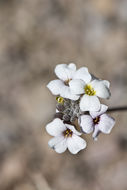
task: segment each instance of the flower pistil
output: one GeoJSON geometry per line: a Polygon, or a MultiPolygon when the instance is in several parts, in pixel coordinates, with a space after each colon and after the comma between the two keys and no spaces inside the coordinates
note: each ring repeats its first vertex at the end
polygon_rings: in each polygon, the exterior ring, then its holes
{"type": "Polygon", "coordinates": [[[69,86],[69,82],[73,79],[68,79],[64,81],[64,84],[67,86],[69,86]]]}
{"type": "Polygon", "coordinates": [[[100,120],[100,117],[99,116],[95,118],[94,117],[93,122],[94,124],[98,124],[100,120]]]}

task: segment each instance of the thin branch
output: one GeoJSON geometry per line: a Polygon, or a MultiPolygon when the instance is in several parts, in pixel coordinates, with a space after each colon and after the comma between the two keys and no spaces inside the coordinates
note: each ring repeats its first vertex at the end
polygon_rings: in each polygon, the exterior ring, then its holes
{"type": "Polygon", "coordinates": [[[123,106],[121,107],[113,107],[108,109],[107,111],[110,112],[116,112],[123,111],[127,111],[127,106],[123,106]]]}

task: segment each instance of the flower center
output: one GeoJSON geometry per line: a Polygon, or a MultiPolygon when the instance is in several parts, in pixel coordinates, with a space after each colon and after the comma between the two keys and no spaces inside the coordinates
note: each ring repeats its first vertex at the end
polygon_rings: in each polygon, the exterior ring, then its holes
{"type": "Polygon", "coordinates": [[[72,137],[73,132],[69,129],[66,129],[63,133],[64,137],[72,137]]]}
{"type": "Polygon", "coordinates": [[[66,79],[68,80],[64,81],[64,84],[67,86],[69,86],[69,82],[73,79],[66,79]]]}
{"type": "Polygon", "coordinates": [[[96,94],[96,90],[95,92],[94,87],[93,89],[91,85],[86,85],[84,91],[85,89],[85,94],[89,95],[90,96],[94,96],[96,94]]]}
{"type": "Polygon", "coordinates": [[[99,116],[93,119],[94,124],[98,124],[100,120],[100,117],[99,116]]]}
{"type": "Polygon", "coordinates": [[[64,98],[60,96],[57,96],[56,99],[57,102],[61,104],[65,103],[64,102],[64,98]]]}

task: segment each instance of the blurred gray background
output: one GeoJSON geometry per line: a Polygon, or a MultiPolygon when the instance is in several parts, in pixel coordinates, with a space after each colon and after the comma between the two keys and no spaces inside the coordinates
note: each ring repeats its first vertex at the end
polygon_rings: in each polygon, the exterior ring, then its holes
{"type": "Polygon", "coordinates": [[[46,87],[47,83],[55,78],[53,71],[56,64],[74,62],[76,63],[78,68],[82,66],[87,66],[90,72],[96,75],[100,78],[109,80],[111,83],[111,88],[112,96],[110,100],[103,102],[111,106],[123,105],[127,104],[127,0],[0,0],[0,190],[93,190],[127,190],[127,112],[120,112],[110,114],[116,119],[116,124],[110,135],[100,135],[98,141],[94,142],[90,135],[84,136],[88,143],[87,149],[74,156],[67,152],[61,155],[56,153],[48,147],[48,141],[51,137],[45,132],[45,125],[52,120],[55,109],[55,99],[51,94],[46,87]]]}

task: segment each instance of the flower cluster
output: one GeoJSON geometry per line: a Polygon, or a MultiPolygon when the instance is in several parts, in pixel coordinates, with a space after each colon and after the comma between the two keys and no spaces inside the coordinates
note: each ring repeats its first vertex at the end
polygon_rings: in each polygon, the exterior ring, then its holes
{"type": "Polygon", "coordinates": [[[75,154],[86,147],[86,141],[79,136],[83,133],[88,134],[93,132],[92,136],[94,140],[97,140],[97,136],[101,133],[109,134],[115,123],[114,119],[105,113],[107,112],[108,106],[101,104],[99,98],[103,98],[106,99],[110,98],[111,94],[109,89],[110,83],[106,80],[101,80],[95,77],[90,73],[86,67],[81,67],[80,69],[76,69],[76,65],[73,63],[67,64],[61,64],[57,65],[55,69],[55,73],[58,79],[52,81],[47,85],[48,89],[52,92],[52,94],[56,96],[56,112],[54,120],[46,126],[46,130],[50,135],[54,136],[49,142],[49,146],[59,153],[63,153],[67,148],[73,154],[75,154]],[[77,123],[80,128],[80,132],[76,129],[77,123]]]}

